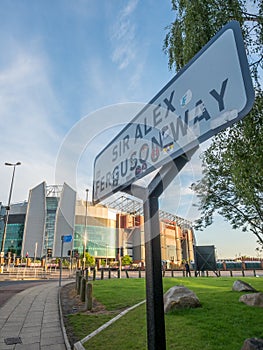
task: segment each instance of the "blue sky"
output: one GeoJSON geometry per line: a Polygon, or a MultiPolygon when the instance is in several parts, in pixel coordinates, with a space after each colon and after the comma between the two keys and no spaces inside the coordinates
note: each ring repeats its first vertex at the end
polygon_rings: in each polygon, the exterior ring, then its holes
{"type": "MultiPolygon", "coordinates": [[[[98,1],[90,0],[1,0],[0,5],[0,45],[1,49],[0,62],[0,110],[1,134],[0,174],[1,178],[0,201],[7,203],[12,169],[4,166],[5,162],[21,161],[22,165],[17,170],[12,201],[21,201],[27,199],[28,190],[44,180],[49,184],[66,181],[78,191],[79,197],[85,198],[85,188],[92,188],[93,159],[96,155],[116,133],[122,123],[128,122],[142,103],[147,103],[175,74],[168,69],[167,58],[162,50],[166,28],[174,19],[170,0],[102,0],[98,1]],[[106,124],[97,117],[110,106],[133,103],[129,109],[130,113],[117,117],[112,112],[106,124]],[[67,169],[61,169],[59,162],[62,151],[67,160],[67,169]],[[76,158],[74,164],[70,156],[71,152],[76,158]],[[73,172],[75,181],[70,180],[73,172]]],[[[256,242],[251,234],[235,231],[218,216],[214,224],[201,233],[196,233],[197,241],[199,245],[212,244],[216,246],[219,257],[233,257],[240,254],[255,255],[256,242]]],[[[200,161],[197,154],[193,160],[175,180],[160,200],[160,208],[192,220],[198,216],[197,209],[191,206],[196,199],[189,189],[189,185],[201,176],[200,161]]],[[[207,142],[201,148],[207,147],[207,142]]]]}

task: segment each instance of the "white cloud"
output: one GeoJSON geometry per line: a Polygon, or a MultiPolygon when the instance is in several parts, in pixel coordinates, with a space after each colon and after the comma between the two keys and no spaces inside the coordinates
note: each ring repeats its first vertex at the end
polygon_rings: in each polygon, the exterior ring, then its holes
{"type": "Polygon", "coordinates": [[[61,112],[59,108],[52,88],[49,79],[49,73],[48,62],[42,52],[32,52],[18,44],[16,47],[12,47],[13,54],[9,64],[0,70],[0,110],[1,132],[1,153],[0,158],[1,180],[0,200],[5,200],[8,191],[10,180],[10,169],[4,167],[4,162],[14,162],[21,161],[22,164],[17,171],[16,181],[16,185],[13,197],[14,201],[26,199],[28,193],[28,189],[47,178],[51,180],[53,174],[52,169],[55,159],[54,148],[58,147],[59,143],[59,128],[56,129],[56,121],[58,122],[58,116],[61,112]]]}
{"type": "Polygon", "coordinates": [[[123,11],[123,15],[124,17],[127,16],[131,15],[135,10],[138,3],[138,0],[131,0],[124,9],[123,11]]]}
{"type": "Polygon", "coordinates": [[[54,106],[52,112],[57,113],[55,100],[52,89],[49,83],[48,76],[48,71],[45,60],[40,56],[31,54],[23,50],[18,52],[5,70],[0,71],[0,100],[1,98],[0,111],[1,119],[5,117],[8,121],[1,126],[4,128],[4,135],[13,135],[14,131],[21,135],[21,131],[25,132],[29,136],[33,136],[35,130],[42,130],[50,133],[50,122],[53,116],[50,115],[50,106],[54,106]]]}
{"type": "Polygon", "coordinates": [[[137,53],[137,46],[135,38],[136,36],[136,27],[130,18],[137,6],[138,0],[131,0],[121,12],[120,10],[119,18],[116,24],[113,26],[111,40],[114,46],[113,51],[112,58],[113,62],[118,64],[118,68],[121,70],[125,68],[130,65],[135,58],[137,53]]]}

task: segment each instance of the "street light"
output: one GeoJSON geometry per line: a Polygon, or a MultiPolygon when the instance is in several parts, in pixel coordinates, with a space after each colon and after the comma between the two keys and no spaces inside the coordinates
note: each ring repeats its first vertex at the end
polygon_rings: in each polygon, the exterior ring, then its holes
{"type": "Polygon", "coordinates": [[[85,221],[85,225],[84,238],[83,261],[83,270],[85,269],[86,253],[87,237],[87,219],[88,203],[88,195],[89,189],[86,189],[86,204],[85,221]]]}
{"type": "Polygon", "coordinates": [[[108,264],[108,248],[109,244],[106,244],[106,268],[108,264]]]}
{"type": "Polygon", "coordinates": [[[5,165],[7,166],[11,166],[13,167],[13,171],[12,176],[10,189],[9,194],[8,204],[6,207],[6,216],[4,224],[4,228],[2,241],[1,246],[1,257],[4,257],[4,249],[6,237],[7,227],[9,215],[11,200],[13,188],[15,171],[16,167],[16,166],[21,165],[21,162],[14,163],[10,163],[6,162],[5,165]]]}

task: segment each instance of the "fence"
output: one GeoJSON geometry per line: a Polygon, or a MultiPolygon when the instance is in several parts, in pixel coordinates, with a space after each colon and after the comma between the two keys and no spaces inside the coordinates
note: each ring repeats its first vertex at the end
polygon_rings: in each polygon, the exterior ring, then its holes
{"type": "MultiPolygon", "coordinates": [[[[121,271],[118,269],[103,268],[98,270],[94,269],[90,271],[86,270],[85,274],[85,278],[88,280],[108,279],[115,278],[145,278],[145,270],[139,269],[125,269],[121,271]]],[[[233,268],[228,270],[229,269],[218,269],[215,271],[202,271],[198,273],[192,269],[191,272],[191,276],[216,276],[221,277],[219,276],[242,277],[263,277],[263,269],[257,266],[257,268],[252,268],[248,267],[244,269],[233,268]]],[[[186,272],[182,269],[167,269],[163,271],[163,277],[186,277],[186,272]]]]}
{"type": "MultiPolygon", "coordinates": [[[[199,271],[197,272],[191,269],[191,276],[204,276],[245,277],[263,277],[263,270],[262,266],[253,262],[244,264],[236,264],[230,263],[226,265],[219,263],[216,271],[199,271]]],[[[59,267],[55,267],[44,269],[40,267],[12,267],[0,274],[0,279],[41,279],[58,279],[60,272],[59,267]]],[[[95,268],[91,270],[87,268],[83,273],[83,274],[87,280],[121,278],[145,278],[145,270],[140,268],[134,269],[129,269],[125,268],[120,271],[119,269],[104,268],[98,269],[95,268]]],[[[186,273],[184,269],[165,269],[163,272],[163,277],[186,277],[186,273]]],[[[66,268],[62,268],[62,279],[72,278],[75,276],[76,270],[66,268]]]]}
{"type": "MultiPolygon", "coordinates": [[[[60,271],[58,267],[56,267],[44,269],[40,267],[9,267],[8,270],[3,271],[0,275],[0,279],[14,279],[18,280],[35,279],[58,279],[59,277],[60,271]]],[[[62,279],[71,278],[75,275],[75,271],[71,270],[67,268],[63,268],[62,273],[62,279]]]]}

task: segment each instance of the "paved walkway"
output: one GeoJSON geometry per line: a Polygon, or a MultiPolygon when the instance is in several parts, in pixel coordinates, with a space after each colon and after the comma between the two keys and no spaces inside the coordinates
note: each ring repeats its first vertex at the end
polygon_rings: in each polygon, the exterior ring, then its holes
{"type": "Polygon", "coordinates": [[[66,350],[66,348],[61,327],[58,300],[58,290],[59,292],[58,282],[51,282],[24,290],[14,296],[0,308],[0,350],[66,350]]]}

